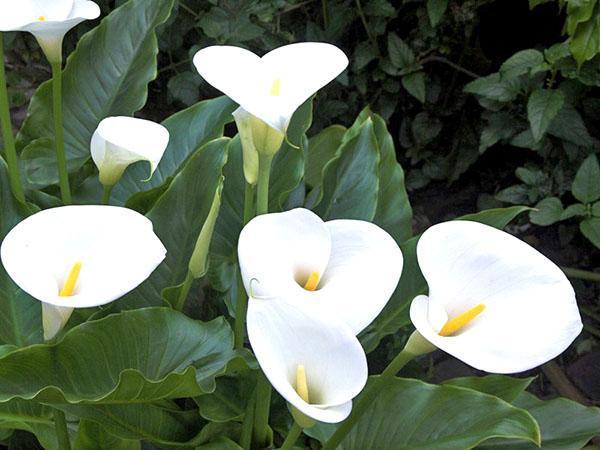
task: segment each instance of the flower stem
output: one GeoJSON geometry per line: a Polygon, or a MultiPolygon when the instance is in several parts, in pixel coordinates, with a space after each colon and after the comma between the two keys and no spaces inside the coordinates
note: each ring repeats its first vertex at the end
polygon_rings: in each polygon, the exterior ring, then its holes
{"type": "Polygon", "coordinates": [[[70,450],[71,446],[69,436],[66,420],[65,414],[61,410],[55,409],[53,411],[54,418],[55,428],[58,444],[60,450],[70,450]]]}
{"type": "Polygon", "coordinates": [[[256,401],[254,423],[254,440],[257,447],[262,448],[267,447],[269,436],[269,419],[271,398],[272,390],[269,382],[262,371],[259,371],[257,376],[256,395],[256,401]]]}
{"type": "Polygon", "coordinates": [[[600,282],[600,273],[594,272],[578,269],[573,268],[561,267],[562,271],[570,278],[576,278],[585,280],[589,281],[593,281],[600,282]]]}
{"type": "Polygon", "coordinates": [[[257,215],[260,215],[268,213],[269,194],[269,187],[271,167],[273,158],[273,155],[269,155],[259,154],[259,169],[258,180],[257,203],[257,215]]]}
{"type": "Polygon", "coordinates": [[[296,442],[300,436],[303,430],[301,426],[294,422],[294,423],[280,449],[281,450],[291,450],[296,442]]]}
{"type": "Polygon", "coordinates": [[[187,274],[180,291],[177,300],[176,304],[174,305],[174,309],[181,312],[185,305],[186,300],[188,296],[194,280],[192,273],[188,270],[187,274]]]}
{"type": "Polygon", "coordinates": [[[4,50],[3,33],[0,31],[0,124],[1,128],[10,183],[13,194],[18,201],[25,203],[25,197],[19,169],[17,155],[14,140],[10,115],[10,107],[9,103],[4,62],[4,50]]]}
{"type": "Polygon", "coordinates": [[[114,186],[105,185],[104,187],[102,200],[102,204],[105,205],[109,205],[110,203],[110,199],[112,191],[114,186]]]}
{"type": "Polygon", "coordinates": [[[245,184],[244,209],[243,222],[245,226],[255,215],[255,211],[254,198],[255,198],[254,191],[254,186],[248,183],[245,184]]]}
{"type": "Polygon", "coordinates": [[[63,118],[62,99],[62,62],[59,61],[55,62],[51,62],[53,81],[53,111],[55,131],[55,139],[57,162],[58,167],[60,188],[62,200],[64,204],[68,205],[72,203],[69,182],[64,142],[63,118]]]}
{"type": "Polygon", "coordinates": [[[239,445],[245,450],[250,450],[252,441],[252,433],[254,420],[255,404],[255,396],[252,396],[247,405],[240,435],[240,440],[239,445]]]}
{"type": "Polygon", "coordinates": [[[332,450],[336,449],[345,437],[351,430],[356,423],[373,403],[382,390],[385,388],[387,382],[395,376],[398,371],[402,368],[417,355],[406,350],[406,347],[388,365],[381,375],[374,379],[355,403],[351,415],[340,426],[325,444],[322,450],[332,450]]]}

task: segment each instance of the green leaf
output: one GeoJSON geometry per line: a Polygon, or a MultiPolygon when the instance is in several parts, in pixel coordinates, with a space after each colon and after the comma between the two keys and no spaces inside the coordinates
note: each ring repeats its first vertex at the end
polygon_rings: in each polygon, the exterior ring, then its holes
{"type": "MultiPolygon", "coordinates": [[[[48,450],[59,450],[57,442],[52,410],[51,408],[31,401],[27,401],[19,399],[15,399],[0,404],[0,427],[3,429],[10,429],[21,430],[33,433],[43,447],[48,450]]],[[[74,430],[69,429],[70,433],[74,430]]]]}
{"type": "MultiPolygon", "coordinates": [[[[212,393],[206,394],[195,399],[198,405],[200,415],[207,420],[214,422],[227,422],[239,419],[243,417],[246,407],[247,401],[254,392],[255,381],[247,377],[222,377],[218,380],[216,390],[212,393]]],[[[253,378],[255,378],[254,372],[250,372],[253,378]]]]}
{"type": "MultiPolygon", "coordinates": [[[[156,57],[158,50],[155,29],[169,17],[174,0],[131,0],[112,12],[101,24],[80,39],[76,49],[69,57],[63,75],[63,96],[65,147],[70,171],[75,171],[90,159],[89,145],[92,135],[100,121],[107,116],[131,115],[143,107],[146,101],[148,83],[156,77],[156,57]]],[[[32,98],[26,119],[17,139],[17,145],[21,149],[34,139],[54,137],[52,114],[52,87],[49,81],[41,85],[32,98]]],[[[56,172],[51,178],[36,181],[54,185],[59,178],[56,172]]],[[[32,165],[36,162],[29,160],[32,165]]]]}
{"type": "Polygon", "coordinates": [[[435,27],[438,25],[447,9],[448,5],[448,0],[427,0],[427,10],[430,22],[433,27],[435,27]]]}
{"type": "Polygon", "coordinates": [[[562,107],[564,103],[564,97],[561,91],[557,90],[537,89],[530,95],[527,106],[528,118],[533,136],[536,141],[540,141],[546,132],[551,123],[562,107]]]}
{"type": "Polygon", "coordinates": [[[548,401],[541,401],[531,394],[524,392],[516,400],[513,404],[518,407],[529,411],[539,424],[541,429],[541,448],[531,443],[520,442],[515,440],[500,440],[487,442],[481,447],[486,449],[503,450],[581,450],[591,438],[600,434],[600,409],[593,407],[586,407],[574,402],[561,398],[548,401]]]}
{"type": "Polygon", "coordinates": [[[390,60],[393,65],[400,69],[406,69],[411,67],[416,63],[416,58],[411,48],[394,32],[390,32],[388,35],[388,51],[390,60]]]}
{"type": "Polygon", "coordinates": [[[426,84],[425,73],[421,71],[417,71],[419,72],[414,72],[407,75],[403,76],[401,81],[403,86],[411,95],[417,99],[422,103],[425,103],[426,93],[426,84]]]}
{"type": "Polygon", "coordinates": [[[343,126],[337,125],[333,125],[321,131],[321,132],[309,139],[306,155],[305,166],[305,180],[308,186],[313,187],[320,185],[322,182],[323,172],[324,168],[329,161],[334,158],[338,149],[341,144],[343,136],[347,130],[343,126]]]}
{"type": "Polygon", "coordinates": [[[513,55],[504,62],[500,69],[501,77],[514,78],[528,73],[534,68],[544,63],[544,56],[540,51],[533,49],[527,49],[518,52],[513,55]]]}
{"type": "Polygon", "coordinates": [[[589,20],[587,22],[578,24],[574,33],[571,37],[569,43],[570,51],[580,67],[585,61],[591,60],[594,56],[600,52],[600,14],[596,13],[596,17],[589,20]]]}
{"type": "Polygon", "coordinates": [[[595,144],[589,133],[581,116],[577,110],[571,106],[565,105],[558,113],[547,130],[548,134],[584,147],[591,147],[595,144]]]}
{"type": "Polygon", "coordinates": [[[167,87],[170,95],[176,100],[187,106],[191,106],[198,101],[200,92],[199,88],[202,80],[198,73],[194,73],[190,71],[186,71],[177,74],[169,79],[167,87]]]}
{"type": "Polygon", "coordinates": [[[529,0],[529,5],[530,9],[532,9],[539,5],[550,2],[552,2],[555,0],[529,0]]]}
{"type": "MultiPolygon", "coordinates": [[[[0,263],[0,343],[21,346],[42,342],[41,311],[41,303],[30,296],[18,287],[10,278],[0,263]]],[[[23,205],[17,202],[13,197],[8,178],[8,167],[0,156],[0,243],[13,227],[26,217],[23,205]]]]}
{"type": "Polygon", "coordinates": [[[321,202],[313,209],[325,220],[338,219],[342,218],[351,219],[372,220],[376,212],[379,189],[379,166],[380,158],[372,119],[367,119],[360,127],[357,134],[345,142],[340,148],[339,156],[329,162],[325,168],[321,202]]]}
{"type": "Polygon", "coordinates": [[[161,296],[163,289],[181,284],[188,273],[188,265],[200,233],[209,215],[217,191],[222,181],[222,172],[227,159],[230,138],[219,138],[206,144],[196,151],[188,161],[183,169],[173,180],[168,189],[157,201],[147,216],[153,223],[155,232],[167,249],[167,256],[163,262],[142,285],[115,304],[121,307],[131,308],[143,306],[160,306],[163,301],[161,296]]]}
{"type": "Polygon", "coordinates": [[[498,72],[485,77],[481,77],[467,84],[464,88],[464,92],[473,94],[492,100],[500,102],[508,102],[514,100],[519,93],[519,85],[509,80],[503,80],[498,72]]]}
{"type": "MultiPolygon", "coordinates": [[[[412,301],[416,296],[427,292],[427,284],[419,268],[416,253],[417,244],[420,236],[416,236],[400,245],[404,259],[403,271],[397,288],[381,313],[359,336],[361,343],[367,352],[374,350],[385,336],[395,333],[401,328],[411,323],[408,314],[408,309],[412,301]]],[[[492,209],[464,216],[455,220],[472,220],[492,226],[499,229],[503,229],[518,215],[531,209],[523,206],[515,206],[507,208],[492,209]]]]}
{"type": "Polygon", "coordinates": [[[495,396],[511,404],[532,382],[534,378],[518,378],[499,375],[488,375],[481,377],[469,377],[455,378],[444,382],[444,384],[462,387],[495,396]]]}
{"type": "Polygon", "coordinates": [[[588,213],[585,205],[579,203],[570,205],[565,209],[561,215],[560,220],[566,220],[578,216],[584,216],[588,213]]]}
{"type": "Polygon", "coordinates": [[[106,432],[101,426],[96,423],[86,420],[81,420],[79,426],[76,440],[74,444],[74,450],[101,450],[105,449],[118,450],[140,450],[141,444],[139,441],[125,440],[115,437],[106,432]]]}
{"type": "Polygon", "coordinates": [[[541,200],[529,214],[531,222],[538,225],[545,226],[551,225],[561,220],[564,211],[562,203],[560,199],[556,197],[549,197],[541,200]]]}
{"type": "Polygon", "coordinates": [[[233,339],[231,329],[222,318],[206,323],[193,320],[168,308],[146,308],[108,316],[99,320],[86,322],[69,330],[58,343],[32,346],[9,353],[0,358],[0,401],[5,402],[15,398],[32,399],[47,403],[94,403],[99,404],[142,403],[165,399],[199,395],[214,389],[214,377],[222,373],[232,355],[233,339]]]}
{"type": "Polygon", "coordinates": [[[479,153],[481,154],[494,145],[499,142],[511,139],[516,133],[522,129],[520,121],[515,118],[513,114],[505,112],[496,112],[492,113],[484,113],[484,118],[488,119],[487,122],[481,133],[479,148],[479,153]]]}
{"type": "Polygon", "coordinates": [[[592,215],[595,217],[600,217],[600,202],[597,202],[592,205],[592,215]]]}
{"type": "Polygon", "coordinates": [[[600,218],[596,217],[586,219],[580,223],[580,230],[584,236],[598,248],[600,248],[600,218]]]}
{"type": "Polygon", "coordinates": [[[577,172],[572,187],[572,193],[575,198],[584,204],[591,203],[599,199],[600,199],[600,167],[597,156],[594,154],[590,154],[584,161],[577,172]]]}
{"type": "Polygon", "coordinates": [[[472,448],[489,439],[497,437],[517,438],[535,443],[539,442],[539,427],[533,418],[527,411],[515,407],[496,397],[471,390],[449,385],[439,386],[427,384],[417,380],[396,378],[388,381],[384,389],[384,394],[378,396],[367,411],[357,421],[355,425],[338,448],[342,450],[347,449],[375,450],[384,449],[404,450],[425,449],[462,450],[472,448]]]}

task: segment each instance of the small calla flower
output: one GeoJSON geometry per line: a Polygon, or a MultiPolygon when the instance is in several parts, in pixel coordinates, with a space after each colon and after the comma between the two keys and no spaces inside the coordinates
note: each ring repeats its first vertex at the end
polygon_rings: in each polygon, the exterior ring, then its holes
{"type": "Polygon", "coordinates": [[[91,140],[91,152],[92,158],[99,170],[100,182],[105,186],[113,186],[119,181],[127,167],[131,164],[140,161],[148,161],[150,165],[150,178],[156,169],[164,153],[170,138],[168,130],[162,125],[147,120],[129,117],[110,117],[101,121],[91,140]]]}
{"type": "Polygon", "coordinates": [[[348,58],[340,49],[330,44],[313,42],[307,42],[282,46],[261,57],[245,49],[232,46],[213,46],[205,48],[195,54],[194,63],[198,71],[207,82],[231,98],[249,113],[285,135],[291,118],[296,109],[320,89],[337,77],[348,66],[348,58]]]}
{"type": "Polygon", "coordinates": [[[368,376],[366,355],[351,329],[344,324],[335,320],[326,320],[312,315],[283,298],[262,298],[250,297],[247,320],[248,334],[252,348],[263,371],[273,386],[292,406],[292,412],[297,421],[304,426],[313,425],[307,422],[306,417],[322,422],[333,423],[341,422],[350,414],[352,407],[352,400],[365,386],[368,376]]]}
{"type": "Polygon", "coordinates": [[[515,237],[486,225],[465,221],[454,221],[433,226],[423,234],[418,243],[417,254],[420,267],[429,285],[429,296],[420,295],[412,301],[410,312],[411,319],[419,334],[432,344],[477,369],[495,373],[515,373],[531,369],[552,359],[564,351],[583,329],[573,289],[563,272],[545,256],[515,237]]]}
{"type": "Polygon", "coordinates": [[[23,290],[43,303],[44,334],[46,339],[54,337],[68,321],[73,308],[86,308],[100,306],[116,300],[135,288],[146,279],[165,258],[166,249],[154,233],[152,224],[146,217],[132,210],[118,207],[85,205],[60,207],[39,212],[22,221],[10,231],[2,243],[0,253],[2,264],[13,281],[23,290]]]}
{"type": "Polygon", "coordinates": [[[248,293],[251,289],[257,297],[280,297],[302,308],[309,308],[314,316],[334,317],[345,323],[357,334],[373,321],[385,306],[397,285],[402,271],[403,261],[401,250],[389,234],[374,224],[357,220],[335,220],[324,222],[314,213],[306,209],[295,209],[287,212],[261,215],[253,219],[242,231],[239,240],[238,251],[241,273],[248,293]]]}
{"type": "Polygon", "coordinates": [[[33,34],[50,62],[60,62],[62,58],[62,40],[68,31],[83,21],[95,19],[100,16],[100,9],[96,3],[86,0],[1,0],[0,5],[0,31],[25,31],[33,34]]]}

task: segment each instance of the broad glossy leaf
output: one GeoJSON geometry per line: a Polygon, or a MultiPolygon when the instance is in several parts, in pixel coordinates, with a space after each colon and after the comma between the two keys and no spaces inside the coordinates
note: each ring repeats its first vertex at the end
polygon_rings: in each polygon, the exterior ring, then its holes
{"type": "Polygon", "coordinates": [[[539,429],[534,419],[527,411],[515,407],[496,397],[471,390],[448,385],[439,386],[427,384],[418,380],[394,378],[387,382],[383,392],[360,418],[338,448],[342,450],[379,450],[383,449],[406,450],[426,449],[447,450],[462,450],[471,448],[493,437],[517,438],[535,443],[539,441],[539,429]]]}
{"type": "Polygon", "coordinates": [[[99,320],[86,322],[68,331],[58,343],[33,346],[11,352],[0,358],[0,401],[8,401],[15,398],[32,399],[49,403],[95,403],[99,404],[142,403],[164,399],[194,396],[214,389],[214,377],[222,373],[232,354],[232,331],[223,318],[206,323],[193,320],[178,312],[165,308],[147,308],[111,315],[99,320]]]}
{"type": "Polygon", "coordinates": [[[561,91],[557,90],[541,89],[537,89],[530,95],[527,106],[528,119],[533,136],[536,141],[540,141],[548,129],[550,125],[564,104],[564,97],[561,91]]]}
{"type": "Polygon", "coordinates": [[[600,198],[600,165],[597,157],[595,154],[591,154],[581,165],[576,174],[572,187],[573,196],[582,203],[592,203],[600,198]]]}
{"type": "Polygon", "coordinates": [[[486,443],[480,448],[504,450],[581,450],[591,438],[600,434],[600,409],[593,407],[586,407],[575,402],[561,398],[548,401],[541,401],[531,394],[524,392],[512,403],[516,406],[529,411],[539,424],[541,429],[541,447],[523,441],[507,440],[495,440],[486,443]]]}
{"type": "Polygon", "coordinates": [[[448,380],[443,384],[463,387],[495,396],[509,403],[511,403],[524,392],[527,387],[531,384],[534,378],[520,378],[498,375],[489,375],[481,377],[465,377],[448,380]]]}
{"type": "MultiPolygon", "coordinates": [[[[41,303],[31,297],[18,287],[10,278],[0,263],[0,343],[21,346],[42,342],[41,311],[41,303]]],[[[0,156],[0,242],[15,225],[25,218],[24,207],[14,199],[8,180],[8,170],[5,161],[0,156]]]]}
{"type": "Polygon", "coordinates": [[[306,184],[310,187],[314,187],[321,184],[324,168],[329,161],[334,158],[341,143],[346,130],[343,126],[337,125],[333,125],[323,130],[319,133],[309,139],[308,148],[306,149],[305,168],[305,178],[306,184]]]}
{"type": "MultiPolygon", "coordinates": [[[[35,402],[18,399],[0,404],[0,427],[3,429],[13,429],[26,431],[34,434],[43,447],[48,450],[59,450],[55,432],[52,409],[35,402]]],[[[74,435],[75,427],[69,427],[70,434],[74,435]]]]}
{"type": "Polygon", "coordinates": [[[78,429],[77,437],[74,446],[74,450],[104,450],[108,449],[113,450],[140,450],[142,444],[138,441],[128,440],[123,440],[112,435],[107,432],[99,424],[86,420],[81,420],[78,429]]]}
{"type": "Polygon", "coordinates": [[[164,261],[142,285],[118,302],[117,306],[129,308],[144,306],[157,306],[162,304],[162,291],[166,288],[181,284],[187,275],[189,261],[201,230],[210,212],[216,192],[222,182],[222,171],[227,159],[230,138],[219,138],[203,146],[192,155],[181,172],[175,177],[167,190],[156,202],[147,216],[153,223],[155,232],[167,249],[167,255],[164,261]]]}
{"type": "MultiPolygon", "coordinates": [[[[416,254],[416,247],[420,236],[416,236],[400,245],[404,259],[403,271],[398,287],[381,313],[360,335],[361,342],[366,351],[370,352],[376,348],[383,337],[394,333],[399,329],[410,324],[408,310],[411,302],[416,296],[427,292],[427,284],[420,271],[416,254]]],[[[507,208],[492,209],[461,217],[456,220],[472,220],[502,229],[519,214],[530,209],[522,206],[516,206],[507,208]]]]}
{"type": "Polygon", "coordinates": [[[342,218],[351,219],[372,220],[376,213],[379,190],[379,166],[380,158],[372,120],[367,118],[358,130],[348,130],[355,135],[345,141],[338,153],[339,156],[328,163],[325,169],[322,190],[322,199],[314,209],[324,220],[338,219],[342,218]]]}
{"type": "MultiPolygon", "coordinates": [[[[69,57],[63,75],[63,96],[65,143],[70,172],[77,170],[90,158],[90,141],[93,133],[100,121],[105,117],[119,115],[130,115],[142,108],[147,100],[147,84],[156,77],[156,59],[158,48],[155,29],[169,17],[174,0],[130,0],[105,18],[100,25],[81,38],[76,49],[69,57]]],[[[17,139],[17,145],[21,149],[37,138],[54,138],[52,115],[52,87],[49,81],[40,86],[32,98],[27,117],[17,139]]],[[[33,180],[40,185],[56,184],[58,176],[55,171],[52,177],[33,180]]],[[[35,160],[30,159],[28,164],[36,164],[35,160]]]]}

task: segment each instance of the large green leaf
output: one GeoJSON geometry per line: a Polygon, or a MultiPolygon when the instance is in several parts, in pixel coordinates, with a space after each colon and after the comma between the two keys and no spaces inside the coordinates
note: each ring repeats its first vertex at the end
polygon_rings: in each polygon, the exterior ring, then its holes
{"type": "Polygon", "coordinates": [[[532,382],[534,378],[518,378],[499,375],[488,375],[483,377],[465,377],[448,380],[444,384],[463,387],[492,395],[498,397],[507,402],[512,403],[532,382]]]}
{"type": "Polygon", "coordinates": [[[534,419],[527,411],[517,408],[494,396],[459,387],[447,385],[439,386],[427,384],[418,380],[396,378],[389,380],[384,389],[385,394],[379,395],[357,422],[338,448],[342,450],[379,450],[383,449],[406,450],[463,450],[472,448],[488,439],[500,437],[513,438],[530,441],[534,443],[539,442],[539,429],[534,419]]]}
{"type": "Polygon", "coordinates": [[[167,308],[147,308],[111,315],[99,320],[87,322],[71,329],[55,344],[42,344],[13,351],[0,358],[0,401],[8,401],[16,398],[37,400],[48,403],[95,403],[99,404],[144,403],[164,399],[194,396],[214,389],[214,377],[221,373],[232,356],[233,340],[231,329],[222,317],[207,323],[193,320],[180,313],[167,308]]]}
{"type": "Polygon", "coordinates": [[[325,220],[345,218],[350,219],[372,220],[376,213],[379,190],[379,167],[380,157],[372,119],[368,118],[362,123],[358,129],[350,129],[347,133],[352,135],[342,145],[338,152],[338,156],[330,161],[325,168],[321,200],[313,210],[325,220]]]}
{"type": "MultiPolygon", "coordinates": [[[[100,25],[82,37],[73,53],[68,58],[63,77],[63,97],[65,144],[70,171],[76,171],[91,157],[89,147],[92,134],[101,120],[107,116],[130,115],[142,108],[147,100],[147,84],[156,77],[156,59],[158,48],[155,29],[170,16],[174,0],[130,0],[105,18],[100,25]]],[[[54,137],[52,115],[52,87],[49,81],[40,86],[32,98],[27,117],[16,141],[20,149],[36,139],[54,137]]],[[[59,175],[55,172],[44,172],[52,176],[31,180],[39,186],[56,183],[59,175]]],[[[25,154],[26,164],[36,165],[36,158],[29,160],[25,154]]],[[[54,151],[50,145],[47,150],[48,155],[54,151]]]]}
{"type": "Polygon", "coordinates": [[[131,440],[123,440],[108,433],[98,424],[87,420],[81,420],[79,426],[76,440],[74,444],[74,450],[101,450],[105,449],[116,450],[140,450],[142,443],[131,440]]]}
{"type": "Polygon", "coordinates": [[[316,135],[310,138],[306,151],[305,170],[305,181],[308,186],[313,187],[320,185],[322,183],[323,171],[327,163],[336,156],[336,153],[341,143],[346,130],[343,126],[337,125],[333,125],[323,130],[316,135]]]}
{"type": "Polygon", "coordinates": [[[541,447],[525,442],[512,440],[490,441],[481,447],[487,449],[510,450],[581,450],[591,438],[600,434],[600,409],[593,407],[586,407],[575,402],[561,398],[548,401],[543,401],[524,391],[513,403],[516,407],[528,410],[539,424],[541,429],[541,447]]]}
{"type": "MultiPolygon", "coordinates": [[[[366,351],[370,352],[376,348],[383,337],[394,333],[399,329],[409,324],[408,309],[412,300],[418,295],[427,293],[427,284],[420,271],[416,255],[416,249],[419,235],[401,244],[404,261],[403,271],[398,287],[381,313],[360,335],[361,342],[366,351]]],[[[515,206],[510,208],[492,209],[464,216],[456,220],[472,220],[502,229],[519,214],[531,208],[515,206]]]]}
{"type": "Polygon", "coordinates": [[[222,173],[228,154],[229,138],[220,138],[210,142],[199,149],[192,155],[181,172],[174,179],[169,187],[157,201],[147,215],[154,225],[155,232],[167,249],[167,255],[164,261],[142,285],[118,302],[120,306],[129,308],[143,306],[157,306],[162,304],[162,291],[166,288],[176,286],[183,282],[188,271],[188,265],[200,232],[209,214],[216,193],[222,182],[222,173]]]}
{"type": "Polygon", "coordinates": [[[599,199],[600,199],[600,165],[597,156],[593,154],[586,158],[578,170],[575,177],[572,187],[572,195],[578,200],[583,203],[591,203],[599,199]]]}
{"type": "MultiPolygon", "coordinates": [[[[21,346],[42,342],[41,311],[41,303],[31,297],[18,287],[10,278],[0,263],[0,343],[21,346]]],[[[8,169],[4,161],[0,156],[0,243],[10,230],[25,217],[23,207],[13,197],[8,178],[8,169]]]]}
{"type": "MultiPolygon", "coordinates": [[[[52,409],[35,402],[18,399],[0,404],[0,427],[3,429],[13,429],[26,431],[34,434],[38,440],[46,450],[59,450],[58,444],[56,438],[52,409]]],[[[74,433],[73,429],[69,426],[69,432],[74,433]]]]}

